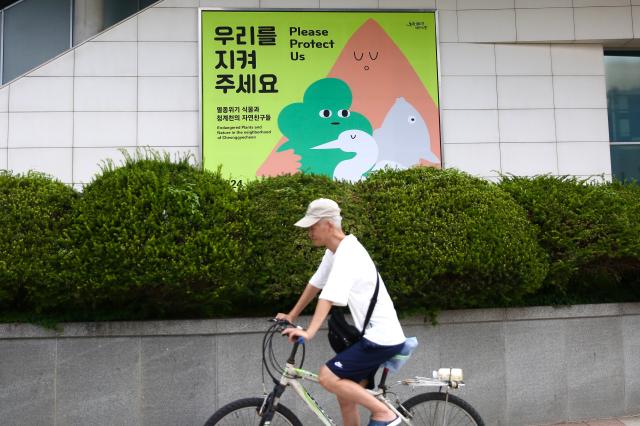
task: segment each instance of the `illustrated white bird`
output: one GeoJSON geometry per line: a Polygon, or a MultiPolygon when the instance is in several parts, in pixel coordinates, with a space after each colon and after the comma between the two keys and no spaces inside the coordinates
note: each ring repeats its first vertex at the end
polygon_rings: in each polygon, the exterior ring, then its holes
{"type": "Polygon", "coordinates": [[[354,158],[340,162],[335,168],[333,178],[340,180],[347,180],[351,182],[356,182],[362,179],[364,174],[372,169],[378,157],[378,147],[373,137],[369,134],[363,131],[354,129],[341,132],[336,140],[331,141],[315,147],[312,149],[340,149],[346,152],[355,152],[356,156],[354,158]]]}
{"type": "Polygon", "coordinates": [[[354,158],[340,162],[335,168],[333,176],[334,179],[356,182],[362,180],[367,172],[385,167],[398,168],[405,168],[395,162],[385,161],[377,162],[379,151],[378,146],[374,138],[369,134],[363,131],[354,129],[341,132],[336,140],[331,141],[315,147],[312,149],[340,149],[345,152],[352,152],[356,153],[354,158]]]}

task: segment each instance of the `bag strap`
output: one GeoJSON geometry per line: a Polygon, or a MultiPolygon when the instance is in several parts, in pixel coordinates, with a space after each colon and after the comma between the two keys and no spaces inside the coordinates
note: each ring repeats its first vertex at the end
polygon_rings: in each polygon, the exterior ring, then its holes
{"type": "Polygon", "coordinates": [[[377,277],[375,290],[370,302],[361,333],[360,332],[361,339],[364,335],[367,327],[370,320],[377,301],[378,294],[379,290],[379,282],[380,276],[376,268],[377,277]]]}

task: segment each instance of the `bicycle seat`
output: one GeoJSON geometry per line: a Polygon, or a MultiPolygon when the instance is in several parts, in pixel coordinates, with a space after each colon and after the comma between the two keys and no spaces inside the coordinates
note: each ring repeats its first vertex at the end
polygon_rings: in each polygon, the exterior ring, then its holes
{"type": "Polygon", "coordinates": [[[399,353],[395,355],[390,359],[383,364],[382,366],[393,372],[398,372],[403,365],[407,362],[410,357],[412,353],[418,345],[418,341],[416,337],[410,337],[405,340],[404,345],[399,353]]]}

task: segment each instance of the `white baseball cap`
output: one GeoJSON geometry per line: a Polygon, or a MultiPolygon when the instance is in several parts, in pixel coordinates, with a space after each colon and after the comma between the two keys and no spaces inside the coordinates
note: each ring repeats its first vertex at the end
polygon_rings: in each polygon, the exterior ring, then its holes
{"type": "Polygon", "coordinates": [[[305,216],[294,224],[296,227],[307,228],[313,225],[322,219],[328,218],[339,217],[341,211],[337,203],[331,199],[322,198],[314,200],[310,203],[306,212],[305,216]]]}

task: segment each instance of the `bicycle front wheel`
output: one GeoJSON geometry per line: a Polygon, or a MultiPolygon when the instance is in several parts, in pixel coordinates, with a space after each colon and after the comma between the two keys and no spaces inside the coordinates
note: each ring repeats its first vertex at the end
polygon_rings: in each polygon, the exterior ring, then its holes
{"type": "Polygon", "coordinates": [[[403,403],[399,410],[407,413],[411,419],[413,426],[440,426],[444,424],[448,426],[484,426],[484,422],[474,408],[465,401],[455,395],[438,392],[430,392],[416,395],[403,403]]]}
{"type": "MultiPolygon", "coordinates": [[[[230,403],[224,406],[214,413],[206,422],[204,426],[255,426],[260,425],[261,418],[258,414],[263,402],[263,398],[245,398],[230,403]]],[[[285,406],[279,404],[270,425],[277,426],[302,426],[302,424],[294,414],[285,406]]]]}

